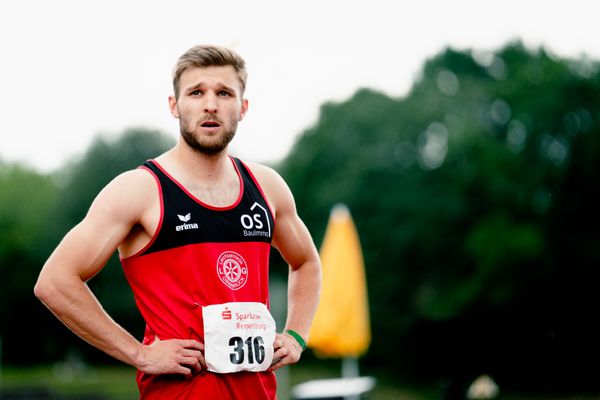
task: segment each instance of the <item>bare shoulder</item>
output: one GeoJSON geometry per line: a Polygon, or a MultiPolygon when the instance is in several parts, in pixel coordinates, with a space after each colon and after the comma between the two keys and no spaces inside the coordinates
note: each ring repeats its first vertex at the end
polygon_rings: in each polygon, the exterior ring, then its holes
{"type": "Polygon", "coordinates": [[[294,198],[287,184],[281,176],[273,169],[263,165],[255,164],[247,164],[250,169],[261,186],[266,197],[274,211],[276,217],[276,221],[272,244],[276,248],[291,267],[292,269],[296,269],[310,260],[318,260],[318,255],[315,248],[308,230],[298,214],[294,198]]]}
{"type": "Polygon", "coordinates": [[[272,168],[261,164],[249,162],[244,162],[250,169],[253,174],[257,179],[261,185],[275,185],[273,186],[283,185],[287,187],[282,177],[272,168]]]}
{"type": "Polygon", "coordinates": [[[276,213],[281,211],[292,210],[295,212],[295,205],[292,193],[284,179],[272,168],[261,164],[253,163],[246,163],[255,177],[267,197],[267,199],[273,207],[277,210],[276,213]]]}
{"type": "Polygon", "coordinates": [[[136,169],[122,173],[117,176],[102,189],[92,204],[90,212],[98,211],[99,213],[109,212],[118,218],[126,217],[129,219],[140,217],[156,197],[157,187],[154,177],[147,171],[143,169],[136,169]]]}
{"type": "Polygon", "coordinates": [[[143,169],[134,169],[121,173],[105,186],[101,193],[105,192],[109,195],[113,195],[124,199],[135,199],[135,198],[148,196],[151,192],[155,191],[156,185],[155,179],[151,173],[143,169]]]}

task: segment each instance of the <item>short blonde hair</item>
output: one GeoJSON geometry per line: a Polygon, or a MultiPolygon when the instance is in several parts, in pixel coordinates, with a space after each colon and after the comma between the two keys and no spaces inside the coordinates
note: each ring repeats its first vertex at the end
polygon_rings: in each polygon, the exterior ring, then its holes
{"type": "Polygon", "coordinates": [[[187,68],[192,67],[226,66],[231,65],[235,70],[238,76],[241,86],[241,94],[243,95],[246,86],[247,76],[245,61],[241,56],[232,50],[224,47],[212,45],[198,45],[191,48],[179,57],[173,71],[173,86],[175,98],[178,99],[179,95],[179,83],[181,75],[187,68]]]}

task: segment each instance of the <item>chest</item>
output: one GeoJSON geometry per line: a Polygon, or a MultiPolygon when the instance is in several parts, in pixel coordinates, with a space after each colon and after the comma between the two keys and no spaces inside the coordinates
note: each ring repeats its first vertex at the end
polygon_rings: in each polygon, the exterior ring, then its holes
{"type": "Polygon", "coordinates": [[[240,197],[242,189],[239,179],[230,179],[229,181],[216,184],[202,184],[195,182],[183,182],[183,186],[185,189],[192,197],[209,206],[220,208],[227,207],[235,203],[240,197]]]}
{"type": "Polygon", "coordinates": [[[146,252],[151,252],[191,245],[207,245],[213,243],[270,243],[273,235],[274,219],[269,206],[260,189],[250,175],[241,168],[239,179],[230,181],[225,184],[212,186],[199,185],[189,182],[176,181],[154,169],[160,183],[161,219],[155,241],[146,252]]]}

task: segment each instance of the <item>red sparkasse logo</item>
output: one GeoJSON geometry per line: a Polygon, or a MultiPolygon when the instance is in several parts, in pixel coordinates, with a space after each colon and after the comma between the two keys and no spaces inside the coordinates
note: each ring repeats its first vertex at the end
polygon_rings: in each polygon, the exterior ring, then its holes
{"type": "Polygon", "coordinates": [[[222,319],[225,320],[231,320],[232,318],[232,311],[230,310],[226,307],[224,311],[222,313],[222,319]]]}
{"type": "Polygon", "coordinates": [[[246,263],[242,256],[232,251],[225,251],[217,258],[217,273],[223,284],[233,290],[237,290],[244,286],[247,280],[248,274],[248,268],[246,263]]]}

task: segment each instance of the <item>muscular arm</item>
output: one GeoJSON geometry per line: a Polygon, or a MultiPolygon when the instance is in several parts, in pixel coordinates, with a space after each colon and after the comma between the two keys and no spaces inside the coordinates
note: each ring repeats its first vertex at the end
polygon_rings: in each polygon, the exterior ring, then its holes
{"type": "Polygon", "coordinates": [[[126,173],[118,177],[103,189],[93,203],[85,218],[66,235],[44,265],[34,289],[35,295],[71,330],[89,343],[117,359],[150,373],[181,373],[187,375],[191,373],[190,368],[199,369],[201,344],[193,341],[156,342],[151,346],[144,346],[110,317],[104,310],[85,282],[91,278],[101,270],[111,256],[137,223],[143,225],[142,221],[147,213],[154,183],[146,173],[138,170],[126,173]]]}
{"type": "Polygon", "coordinates": [[[297,215],[292,203],[287,213],[280,215],[281,208],[278,213],[274,244],[290,267],[288,281],[288,304],[287,317],[285,329],[292,329],[298,333],[307,341],[312,320],[318,304],[321,280],[321,267],[319,257],[307,228],[297,215]]]}
{"type": "MultiPolygon", "coordinates": [[[[286,325],[284,330],[291,329],[301,335],[303,339],[307,341],[311,324],[318,304],[321,284],[321,266],[318,253],[308,230],[298,215],[292,193],[281,177],[273,171],[265,167],[254,166],[257,175],[276,214],[276,223],[273,240],[274,246],[290,266],[288,282],[288,305],[286,325]]],[[[287,334],[281,334],[276,337],[275,346],[276,351],[274,359],[278,361],[273,365],[274,369],[297,362],[300,358],[301,348],[294,338],[287,334]]]]}

